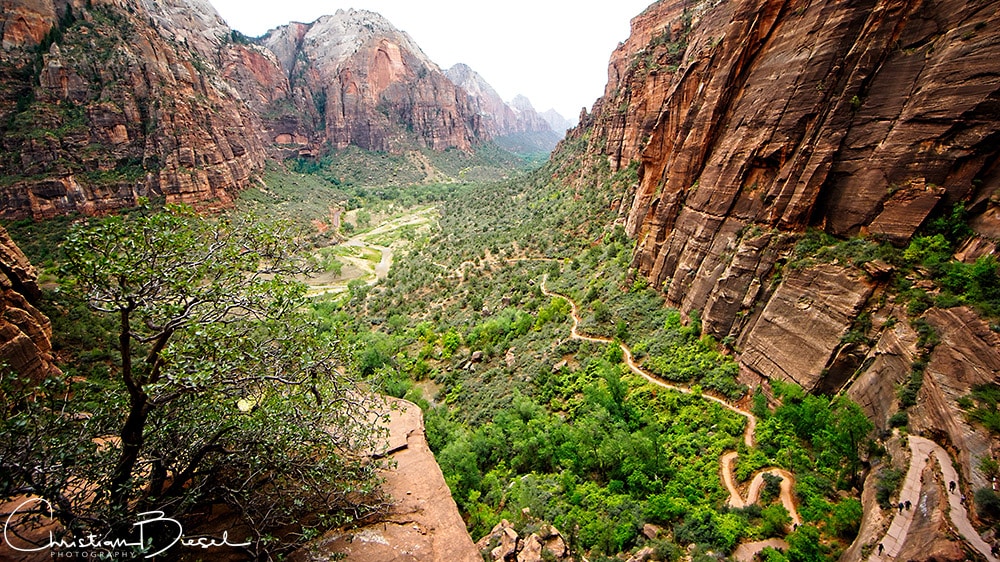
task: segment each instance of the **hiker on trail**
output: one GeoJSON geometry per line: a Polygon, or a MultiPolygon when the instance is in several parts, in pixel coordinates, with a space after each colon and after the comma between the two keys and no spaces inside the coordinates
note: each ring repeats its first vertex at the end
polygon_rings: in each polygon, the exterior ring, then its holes
{"type": "Polygon", "coordinates": [[[883,544],[879,542],[878,547],[878,555],[880,556],[883,554],[884,548],[883,544]]]}
{"type": "Polygon", "coordinates": [[[964,506],[966,502],[966,496],[963,494],[960,499],[960,505],[962,505],[964,506]]]}
{"type": "Polygon", "coordinates": [[[898,505],[898,509],[901,514],[904,509],[904,504],[903,502],[899,502],[898,505]]]}
{"type": "Polygon", "coordinates": [[[949,482],[949,491],[952,493],[954,493],[956,488],[956,482],[952,480],[952,481],[949,482]]]}
{"type": "Polygon", "coordinates": [[[905,508],[906,510],[910,510],[912,505],[911,502],[912,501],[907,500],[905,503],[905,508]]]}

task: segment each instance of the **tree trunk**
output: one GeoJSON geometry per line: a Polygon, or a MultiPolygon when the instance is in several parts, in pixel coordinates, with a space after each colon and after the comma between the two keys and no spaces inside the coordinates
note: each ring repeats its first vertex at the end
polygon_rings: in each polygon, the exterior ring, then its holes
{"type": "Polygon", "coordinates": [[[140,385],[134,379],[132,369],[131,336],[130,327],[130,309],[122,309],[121,314],[121,323],[119,341],[122,360],[122,369],[123,379],[129,393],[130,401],[128,415],[120,433],[122,451],[112,476],[110,494],[111,505],[116,511],[125,512],[129,498],[129,484],[143,445],[144,427],[148,417],[148,397],[140,385]]]}

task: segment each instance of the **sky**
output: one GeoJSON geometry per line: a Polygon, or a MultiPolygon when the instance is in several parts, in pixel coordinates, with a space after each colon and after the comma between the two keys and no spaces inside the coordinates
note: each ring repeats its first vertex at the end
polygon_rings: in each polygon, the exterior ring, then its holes
{"type": "Polygon", "coordinates": [[[629,21],[644,10],[653,0],[572,1],[568,0],[505,0],[501,3],[464,0],[209,0],[231,27],[249,36],[259,36],[271,29],[292,21],[309,22],[340,9],[365,9],[382,14],[397,28],[408,33],[432,60],[444,70],[461,61],[477,72],[507,101],[519,94],[527,96],[539,112],[553,108],[575,123],[582,107],[590,109],[594,101],[604,92],[610,55],[617,45],[629,37],[629,21]]]}

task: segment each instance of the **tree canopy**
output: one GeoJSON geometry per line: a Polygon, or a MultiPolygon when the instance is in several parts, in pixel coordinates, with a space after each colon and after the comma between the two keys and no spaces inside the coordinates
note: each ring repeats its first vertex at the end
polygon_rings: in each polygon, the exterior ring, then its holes
{"type": "MultiPolygon", "coordinates": [[[[253,556],[291,546],[296,540],[274,540],[277,529],[305,529],[336,523],[378,504],[376,466],[365,455],[378,441],[377,420],[359,382],[338,366],[342,353],[337,342],[322,334],[305,311],[305,286],[294,279],[309,269],[300,256],[296,233],[287,225],[262,223],[253,217],[204,219],[186,207],[169,207],[163,212],[144,211],[77,224],[66,237],[66,272],[97,313],[114,317],[117,334],[113,373],[106,381],[68,377],[32,387],[7,375],[0,396],[6,444],[0,446],[0,493],[5,499],[28,494],[47,499],[66,534],[109,536],[131,529],[135,514],[157,509],[176,519],[196,524],[211,505],[225,505],[234,516],[235,532],[247,537],[253,556]]],[[[48,505],[38,504],[39,515],[48,516],[48,505]]]]}

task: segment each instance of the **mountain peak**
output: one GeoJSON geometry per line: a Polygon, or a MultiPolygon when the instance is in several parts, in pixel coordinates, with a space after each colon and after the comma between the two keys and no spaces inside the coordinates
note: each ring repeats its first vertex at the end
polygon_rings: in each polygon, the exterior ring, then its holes
{"type": "Polygon", "coordinates": [[[536,112],[532,104],[528,98],[523,95],[519,94],[514,97],[510,104],[513,108],[519,111],[526,112],[524,111],[536,112]]]}
{"type": "MultiPolygon", "coordinates": [[[[302,44],[308,46],[317,56],[316,60],[339,65],[371,42],[377,40],[387,40],[403,50],[412,53],[421,64],[430,69],[439,70],[437,66],[412,39],[408,34],[398,29],[382,15],[368,10],[341,9],[330,15],[324,15],[308,25],[308,30],[302,38],[302,44]]],[[[282,28],[268,33],[270,37],[282,28]]]]}

